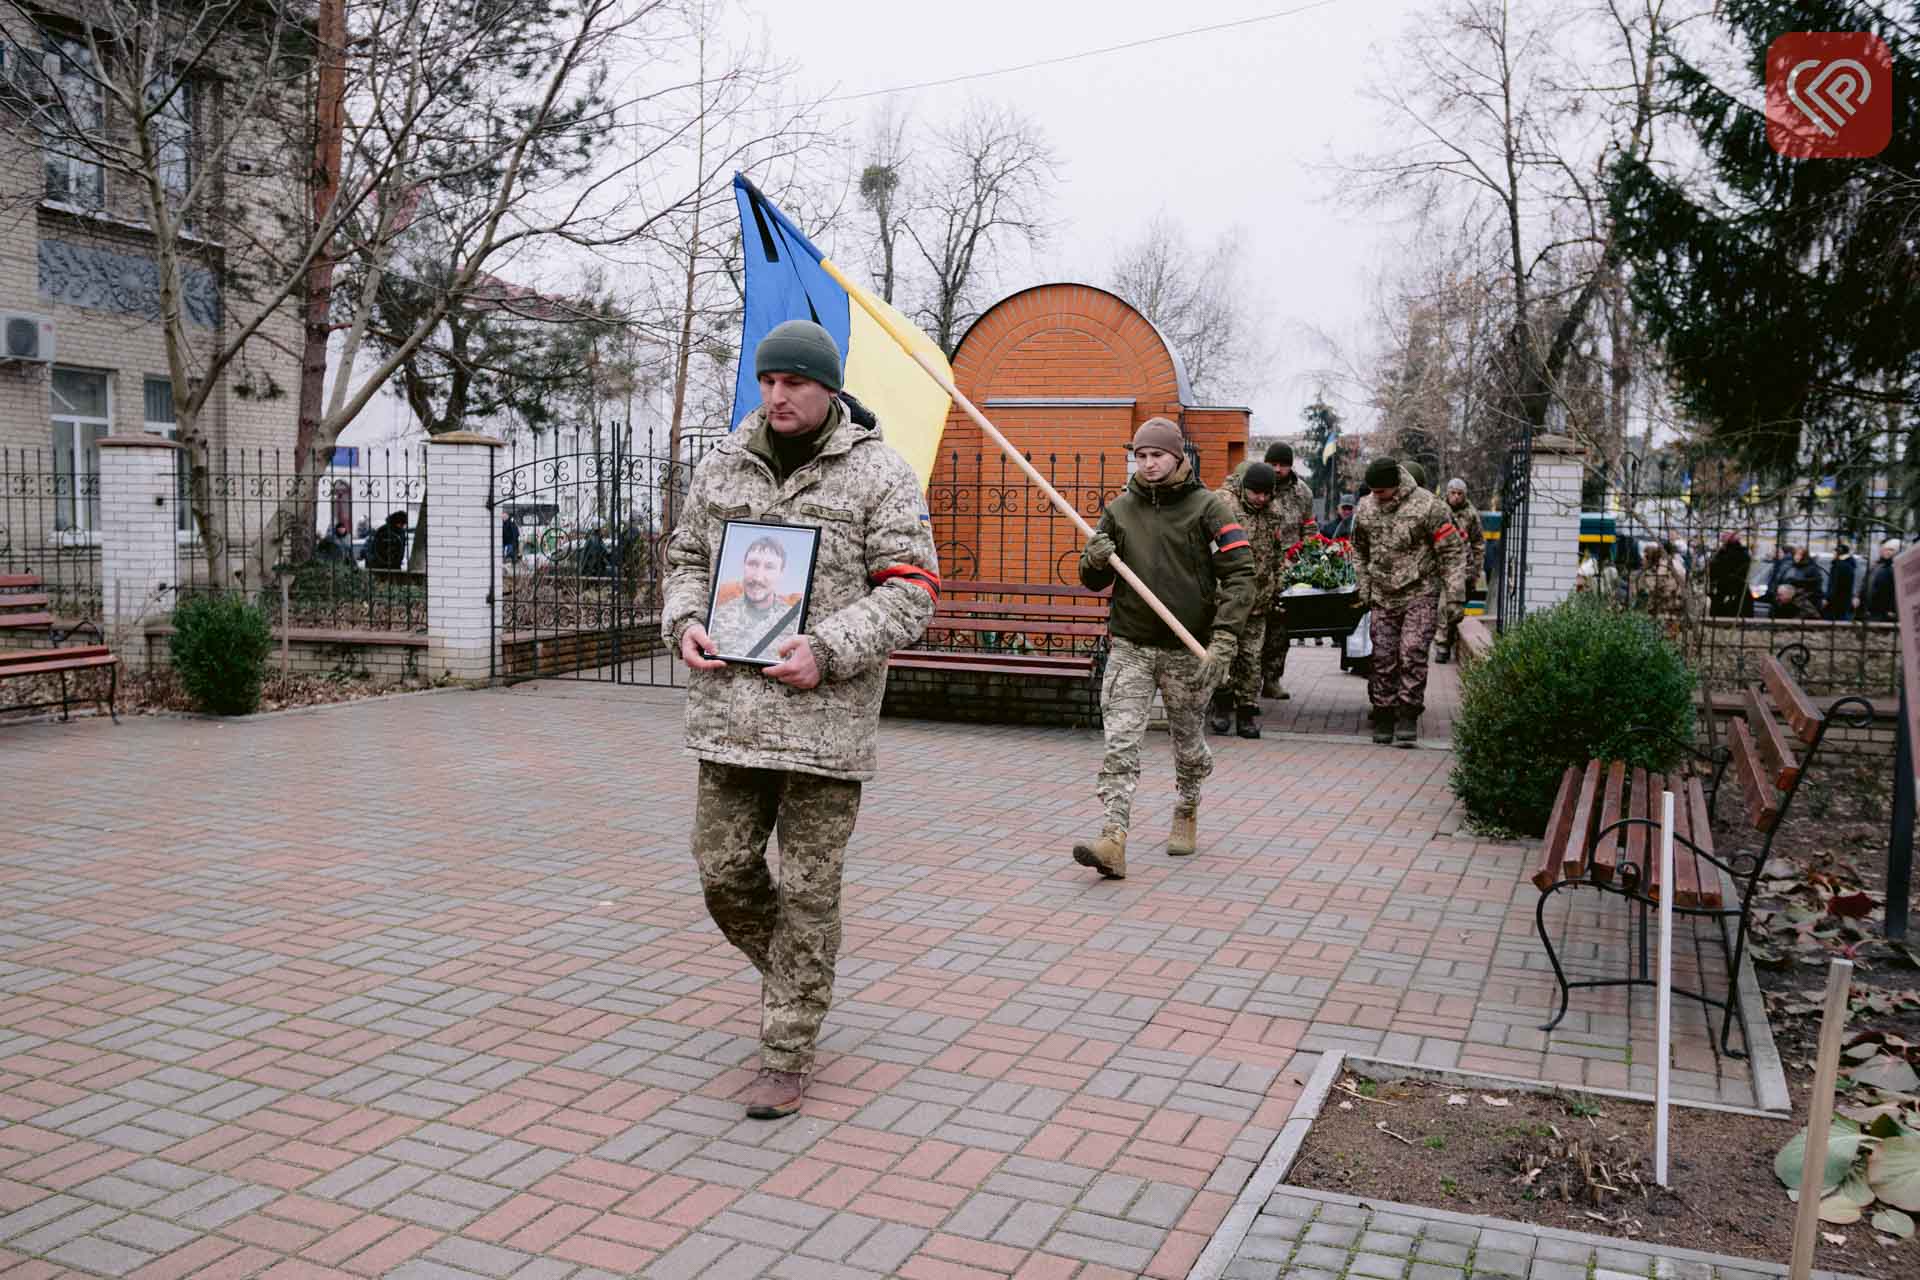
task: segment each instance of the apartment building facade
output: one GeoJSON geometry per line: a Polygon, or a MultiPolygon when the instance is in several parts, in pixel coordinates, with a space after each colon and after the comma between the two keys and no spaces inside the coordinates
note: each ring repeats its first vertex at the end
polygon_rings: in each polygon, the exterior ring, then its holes
{"type": "MultiPolygon", "coordinates": [[[[98,524],[98,441],[105,436],[144,432],[172,438],[179,424],[160,308],[160,271],[140,165],[127,161],[132,131],[112,89],[129,78],[112,60],[130,56],[114,31],[88,27],[88,5],[0,6],[0,472],[34,476],[50,501],[35,503],[32,517],[70,546],[98,524]]],[[[155,122],[157,163],[147,166],[170,196],[222,212],[200,224],[189,213],[179,276],[193,376],[258,312],[241,280],[260,280],[258,264],[288,223],[275,212],[297,208],[301,195],[264,144],[233,147],[212,176],[201,171],[221,130],[259,128],[259,121],[233,120],[237,78],[257,73],[257,61],[236,37],[180,75],[155,122]],[[229,216],[235,208],[254,211],[244,222],[229,216]]],[[[290,451],[294,443],[301,330],[293,301],[282,302],[216,380],[198,420],[199,436],[210,451],[290,451]]],[[[16,545],[37,531],[11,528],[16,545]]]]}

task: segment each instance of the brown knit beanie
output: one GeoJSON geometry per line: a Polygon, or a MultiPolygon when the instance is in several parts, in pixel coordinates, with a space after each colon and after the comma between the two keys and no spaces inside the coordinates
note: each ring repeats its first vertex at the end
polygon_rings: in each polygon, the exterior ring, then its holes
{"type": "Polygon", "coordinates": [[[1164,417],[1154,417],[1141,424],[1132,440],[1130,448],[1136,451],[1142,448],[1154,448],[1178,457],[1184,456],[1184,437],[1178,424],[1164,417]]]}

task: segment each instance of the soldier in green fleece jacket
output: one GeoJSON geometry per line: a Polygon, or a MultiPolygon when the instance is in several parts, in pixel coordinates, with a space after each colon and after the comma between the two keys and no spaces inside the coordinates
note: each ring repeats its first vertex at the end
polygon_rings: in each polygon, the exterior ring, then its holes
{"type": "Polygon", "coordinates": [[[1140,773],[1140,750],[1155,689],[1162,695],[1173,745],[1178,796],[1167,851],[1175,857],[1195,853],[1200,786],[1213,767],[1203,730],[1203,712],[1211,691],[1226,678],[1252,603],[1254,565],[1247,533],[1220,497],[1200,484],[1186,458],[1182,430],[1167,418],[1153,418],[1140,426],[1131,445],[1137,468],[1125,491],[1109,503],[1079,562],[1079,579],[1090,589],[1114,588],[1109,618],[1110,649],[1101,693],[1106,752],[1096,787],[1106,815],[1100,837],[1074,845],[1074,860],[1109,878],[1123,878],[1131,802],[1140,773]],[[1191,634],[1208,642],[1207,658],[1196,658],[1111,566],[1116,552],[1191,634]]]}

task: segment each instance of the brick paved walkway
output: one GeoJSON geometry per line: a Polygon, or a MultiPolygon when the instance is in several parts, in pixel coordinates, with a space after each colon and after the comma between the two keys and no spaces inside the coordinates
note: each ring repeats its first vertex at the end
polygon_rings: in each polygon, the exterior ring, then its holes
{"type": "MultiPolygon", "coordinates": [[[[1363,737],[1370,733],[1367,681],[1363,675],[1339,670],[1339,650],[1331,644],[1316,646],[1309,642],[1292,646],[1284,686],[1291,696],[1286,702],[1263,701],[1263,730],[1363,737]]],[[[1422,741],[1443,746],[1451,737],[1451,724],[1459,702],[1459,667],[1451,664],[1430,666],[1426,710],[1421,721],[1422,741]]]]}
{"type": "MultiPolygon", "coordinates": [[[[694,769],[681,754],[678,693],[552,684],[403,698],[238,723],[161,719],[0,726],[7,815],[0,844],[0,1275],[546,1277],[1183,1276],[1282,1122],[1320,1050],[1332,1047],[1586,1084],[1637,1084],[1652,1056],[1644,1009],[1590,1002],[1553,1042],[1531,1029],[1547,1002],[1519,849],[1462,836],[1444,784],[1450,755],[1292,738],[1220,741],[1198,858],[1173,863],[1160,854],[1172,801],[1166,740],[1153,736],[1129,880],[1104,884],[1067,860],[1069,841],[1098,820],[1090,788],[1100,749],[1091,733],[890,722],[848,867],[846,947],[817,1082],[802,1116],[770,1125],[738,1119],[755,1052],[757,980],[707,922],[685,843],[694,769]]],[[[1680,1025],[1681,1092],[1752,1101],[1744,1069],[1713,1057],[1696,1014],[1680,1025]]]]}

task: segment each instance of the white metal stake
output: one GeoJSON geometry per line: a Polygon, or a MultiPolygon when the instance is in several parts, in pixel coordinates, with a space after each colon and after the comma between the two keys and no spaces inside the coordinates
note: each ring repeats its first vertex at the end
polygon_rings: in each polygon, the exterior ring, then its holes
{"type": "Polygon", "coordinates": [[[1658,1186],[1669,1187],[1668,1164],[1673,915],[1675,796],[1666,790],[1663,794],[1659,887],[1659,967],[1657,992],[1656,1109],[1655,1122],[1655,1173],[1658,1186]]]}

